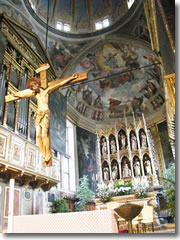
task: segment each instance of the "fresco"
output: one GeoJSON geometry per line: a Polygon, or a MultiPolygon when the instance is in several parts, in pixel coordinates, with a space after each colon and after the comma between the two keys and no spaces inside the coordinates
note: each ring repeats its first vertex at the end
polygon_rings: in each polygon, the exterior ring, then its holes
{"type": "Polygon", "coordinates": [[[83,28],[85,31],[87,31],[85,30],[89,28],[89,17],[88,10],[87,1],[83,0],[80,0],[76,1],[76,15],[75,13],[76,19],[75,18],[76,25],[76,29],[77,27],[78,31],[81,31],[83,28]]]}
{"type": "Polygon", "coordinates": [[[71,7],[71,1],[69,0],[62,0],[58,2],[58,6],[56,10],[56,16],[60,18],[58,19],[62,19],[64,20],[69,19],[69,18],[71,15],[71,10],[72,12],[71,7]]]}
{"type": "Polygon", "coordinates": [[[66,139],[66,98],[61,94],[60,94],[58,90],[56,90],[50,94],[49,102],[50,112],[51,112],[50,125],[51,145],[51,146],[55,151],[66,154],[66,141],[63,140],[66,139]]]}
{"type": "Polygon", "coordinates": [[[75,87],[76,102],[75,100],[74,102],[76,110],[85,116],[97,121],[104,121],[104,119],[112,119],[122,117],[125,111],[127,116],[131,116],[133,111],[136,117],[141,116],[143,112],[146,116],[154,111],[159,111],[164,104],[164,93],[162,87],[160,63],[154,54],[149,50],[138,47],[131,42],[126,41],[126,43],[114,43],[110,42],[102,44],[83,57],[74,69],[73,72],[88,72],[88,82],[82,83],[75,87]]]}
{"type": "Polygon", "coordinates": [[[50,39],[52,40],[48,41],[48,46],[47,51],[49,56],[56,71],[57,75],[58,75],[62,72],[64,68],[68,63],[79,51],[86,43],[76,43],[66,42],[59,39],[50,39]]]}
{"type": "Polygon", "coordinates": [[[97,141],[97,137],[96,135],[85,130],[81,128],[77,127],[77,144],[78,154],[79,174],[79,178],[83,177],[83,175],[87,175],[89,178],[89,186],[91,190],[95,192],[96,190],[97,183],[98,179],[98,169],[97,149],[97,144],[96,146],[97,141]]]}
{"type": "Polygon", "coordinates": [[[150,43],[149,31],[148,30],[146,19],[144,12],[142,12],[139,17],[139,19],[138,19],[136,24],[132,32],[132,36],[136,37],[136,38],[144,40],[149,42],[150,43]]]}
{"type": "MultiPolygon", "coordinates": [[[[33,31],[33,29],[32,25],[29,20],[26,19],[25,16],[12,7],[8,5],[4,4],[1,3],[0,6],[0,13],[1,13],[5,12],[8,16],[13,18],[14,19],[20,24],[24,23],[23,24],[23,26],[27,28],[29,30],[33,31]]],[[[14,1],[12,2],[17,2],[18,4],[18,1],[14,1]]],[[[19,9],[19,4],[18,7],[19,9]]]]}

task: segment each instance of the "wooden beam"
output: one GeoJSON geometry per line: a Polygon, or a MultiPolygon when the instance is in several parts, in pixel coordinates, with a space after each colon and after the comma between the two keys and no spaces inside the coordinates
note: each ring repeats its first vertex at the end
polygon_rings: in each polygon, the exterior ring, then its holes
{"type": "Polygon", "coordinates": [[[46,179],[44,180],[37,180],[37,185],[36,183],[35,188],[39,188],[40,187],[44,184],[48,184],[48,180],[46,179]]]}
{"type": "Polygon", "coordinates": [[[17,179],[15,178],[20,178],[24,175],[24,171],[18,171],[18,172],[14,174],[10,174],[10,178],[17,179]]]}
{"type": "Polygon", "coordinates": [[[8,165],[3,165],[5,166],[0,167],[0,172],[6,172],[8,169],[8,165]]]}
{"type": "Polygon", "coordinates": [[[23,180],[21,186],[26,185],[27,185],[32,181],[33,177],[28,177],[24,179],[24,182],[23,180]]]}
{"type": "Polygon", "coordinates": [[[49,183],[43,186],[42,187],[44,191],[48,191],[54,186],[58,184],[56,183],[49,183]]]}

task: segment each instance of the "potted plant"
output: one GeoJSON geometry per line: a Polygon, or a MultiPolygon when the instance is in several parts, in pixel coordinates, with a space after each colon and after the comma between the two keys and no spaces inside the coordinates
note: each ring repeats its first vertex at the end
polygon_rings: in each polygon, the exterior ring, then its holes
{"type": "Polygon", "coordinates": [[[77,203],[76,201],[75,204],[75,210],[78,211],[84,211],[88,210],[87,208],[87,204],[93,200],[95,194],[94,193],[94,192],[89,189],[89,180],[87,175],[83,175],[82,179],[81,177],[80,179],[80,183],[79,187],[78,187],[76,192],[76,196],[78,199],[77,203]]]}
{"type": "Polygon", "coordinates": [[[165,171],[163,181],[164,179],[163,190],[163,194],[165,199],[167,203],[167,207],[169,211],[172,218],[175,218],[175,163],[171,163],[170,167],[165,171]]]}
{"type": "Polygon", "coordinates": [[[69,208],[65,199],[56,199],[58,200],[54,200],[52,201],[51,210],[52,213],[60,213],[67,212],[71,212],[71,210],[69,208]]]}

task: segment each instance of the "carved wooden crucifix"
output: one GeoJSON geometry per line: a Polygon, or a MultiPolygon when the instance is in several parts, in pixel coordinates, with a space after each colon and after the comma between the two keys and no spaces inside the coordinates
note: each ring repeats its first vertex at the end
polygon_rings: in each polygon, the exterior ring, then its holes
{"type": "Polygon", "coordinates": [[[49,130],[50,122],[50,112],[48,102],[49,98],[49,94],[54,90],[61,87],[79,82],[83,80],[87,79],[87,73],[79,73],[81,74],[76,73],[72,74],[72,76],[54,81],[48,83],[47,69],[50,67],[49,64],[41,64],[40,68],[36,69],[36,73],[40,73],[40,78],[33,77],[27,80],[27,87],[29,88],[6,96],[4,101],[8,102],[18,100],[22,98],[30,97],[34,96],[37,100],[37,109],[34,118],[35,125],[36,131],[36,143],[38,144],[41,153],[43,157],[44,165],[46,167],[52,166],[52,159],[50,139],[50,134],[49,130]]]}

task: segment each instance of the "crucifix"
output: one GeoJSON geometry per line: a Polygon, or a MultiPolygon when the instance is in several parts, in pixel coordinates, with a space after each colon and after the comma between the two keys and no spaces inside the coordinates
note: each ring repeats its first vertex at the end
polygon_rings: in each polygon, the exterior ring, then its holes
{"type": "Polygon", "coordinates": [[[19,100],[19,99],[29,97],[35,97],[37,100],[37,109],[34,116],[34,119],[36,131],[36,142],[40,149],[41,155],[42,153],[43,159],[44,167],[52,166],[52,156],[51,152],[50,133],[50,110],[48,105],[49,95],[52,91],[56,89],[61,87],[79,82],[83,80],[87,79],[87,73],[79,73],[81,74],[75,73],[70,77],[64,78],[50,82],[48,82],[47,69],[50,67],[49,64],[41,64],[40,68],[36,69],[36,73],[40,73],[40,79],[35,77],[29,78],[27,81],[27,89],[17,92],[13,94],[10,94],[5,97],[5,101],[7,102],[19,100]]]}

